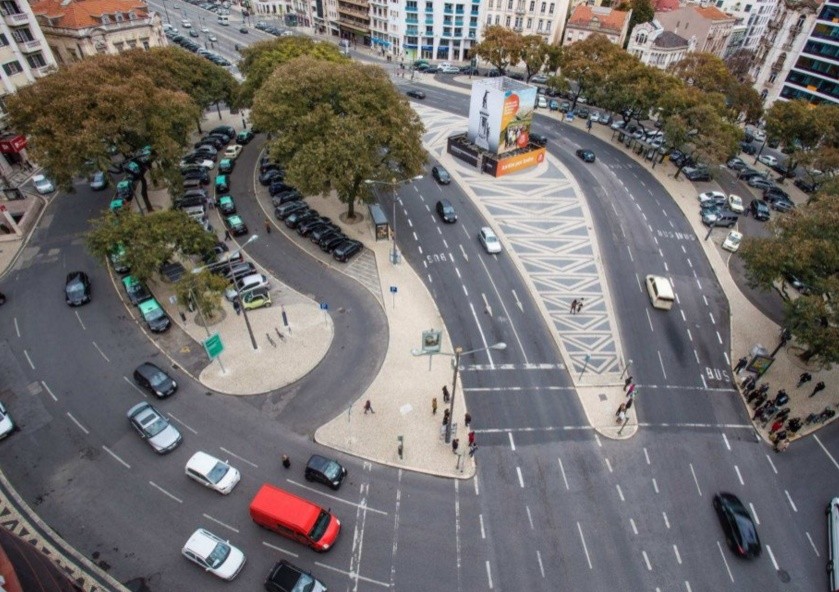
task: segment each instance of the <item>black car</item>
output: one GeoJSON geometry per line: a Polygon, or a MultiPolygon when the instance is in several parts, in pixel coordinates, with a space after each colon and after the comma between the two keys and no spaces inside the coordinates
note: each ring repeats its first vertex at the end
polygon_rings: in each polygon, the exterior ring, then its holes
{"type": "Polygon", "coordinates": [[[759,557],[762,549],[753,519],[740,500],[733,494],[721,492],[714,496],[713,504],[726,537],[726,541],[734,552],[741,557],[753,559],[759,557]]]}
{"type": "Polygon", "coordinates": [[[200,181],[200,183],[206,185],[210,183],[210,178],[206,168],[200,167],[192,168],[182,172],[183,179],[186,180],[194,179],[200,181]]]}
{"type": "Polygon", "coordinates": [[[739,171],[737,176],[738,178],[746,181],[750,178],[755,176],[766,177],[766,173],[747,166],[739,171]]]}
{"type": "Polygon", "coordinates": [[[260,184],[264,186],[269,186],[272,182],[277,181],[282,181],[284,178],[284,173],[276,168],[271,168],[260,174],[259,179],[260,184]]]}
{"type": "Polygon", "coordinates": [[[218,154],[218,150],[217,150],[212,146],[208,144],[202,144],[196,148],[191,152],[194,154],[202,155],[207,157],[208,159],[215,160],[218,154]]]}
{"type": "Polygon", "coordinates": [[[322,237],[329,234],[339,231],[339,227],[333,223],[328,223],[315,227],[317,228],[312,229],[309,235],[312,242],[320,244],[319,243],[322,237]]]}
{"type": "Polygon", "coordinates": [[[325,586],[313,577],[310,573],[298,568],[285,560],[281,560],[273,566],[264,583],[265,590],[268,592],[289,592],[319,590],[326,590],[325,586]]]}
{"type": "Polygon", "coordinates": [[[794,185],[800,189],[804,192],[810,194],[814,193],[819,189],[819,184],[815,182],[810,181],[806,181],[805,179],[798,178],[794,181],[794,185]]]}
{"type": "Polygon", "coordinates": [[[318,244],[322,251],[328,253],[334,250],[339,245],[349,238],[339,231],[333,231],[322,236],[318,242],[318,244]]]}
{"type": "Polygon", "coordinates": [[[790,199],[786,197],[779,195],[774,195],[770,198],[767,198],[773,209],[780,212],[787,212],[795,208],[794,202],[790,199]]]}
{"type": "Polygon", "coordinates": [[[302,194],[296,190],[292,190],[290,191],[286,191],[272,196],[272,203],[275,207],[290,202],[302,200],[303,198],[302,194]]]}
{"type": "Polygon", "coordinates": [[[448,184],[452,181],[449,173],[443,166],[438,165],[433,167],[432,168],[432,175],[437,182],[441,184],[448,184]]]}
{"type": "Polygon", "coordinates": [[[221,149],[226,143],[218,136],[209,135],[200,139],[194,146],[195,149],[197,149],[204,145],[208,145],[212,147],[217,150],[221,149]]]}
{"type": "Polygon", "coordinates": [[[426,96],[424,92],[419,90],[413,89],[406,91],[406,95],[410,97],[418,99],[422,99],[426,98],[426,96]]]}
{"type": "Polygon", "coordinates": [[[764,221],[769,220],[770,216],[770,208],[764,200],[754,199],[749,203],[749,211],[755,220],[764,221]]]}
{"type": "Polygon", "coordinates": [[[327,485],[334,490],[338,490],[343,480],[347,474],[346,468],[336,461],[319,455],[312,455],[308,461],[306,466],[304,475],[306,480],[319,482],[327,485]]]}
{"type": "Polygon", "coordinates": [[[347,239],[336,247],[332,252],[333,258],[340,262],[346,262],[361,251],[363,247],[362,243],[356,240],[351,239],[347,239]]]}
{"type": "Polygon", "coordinates": [[[757,149],[753,144],[745,142],[741,142],[740,147],[742,152],[748,155],[756,155],[757,149]]]}
{"type": "Polygon", "coordinates": [[[774,186],[764,190],[764,198],[769,200],[770,196],[775,197],[781,197],[789,199],[790,198],[789,194],[779,187],[774,186]]]}
{"type": "Polygon", "coordinates": [[[730,169],[736,171],[740,171],[747,168],[747,163],[738,157],[732,157],[727,161],[726,166],[730,169]]]}
{"type": "Polygon", "coordinates": [[[138,385],[146,389],[159,398],[167,397],[175,393],[177,389],[177,382],[155,364],[146,362],[135,369],[133,376],[138,385]]]}
{"type": "Polygon", "coordinates": [[[303,210],[308,210],[310,206],[301,200],[289,202],[276,207],[274,211],[275,217],[281,220],[284,220],[296,212],[303,210]]]}
{"type": "Polygon", "coordinates": [[[235,129],[231,126],[226,125],[222,125],[214,128],[210,130],[209,134],[222,134],[228,137],[228,141],[233,139],[236,135],[235,129]]]}
{"type": "Polygon", "coordinates": [[[274,180],[269,186],[269,193],[271,196],[288,191],[295,190],[294,187],[287,184],[282,180],[274,180]]]}
{"type": "Polygon", "coordinates": [[[575,113],[579,118],[584,119],[588,119],[590,115],[590,113],[588,109],[584,108],[578,108],[575,113]]]}
{"type": "Polygon", "coordinates": [[[707,169],[703,168],[693,167],[687,167],[682,170],[684,175],[688,180],[693,181],[710,181],[711,177],[710,173],[707,169]]]}
{"type": "Polygon", "coordinates": [[[287,227],[291,229],[296,229],[297,226],[309,219],[319,217],[319,213],[315,210],[311,209],[307,207],[307,208],[294,212],[285,218],[284,221],[287,227]]]}
{"type": "Polygon", "coordinates": [[[456,211],[449,200],[444,199],[436,202],[436,211],[440,218],[446,223],[455,223],[457,219],[456,211]]]}
{"type": "Polygon", "coordinates": [[[300,236],[307,237],[314,229],[323,225],[332,224],[330,218],[323,216],[325,217],[315,217],[302,222],[298,225],[296,230],[300,236]]]}
{"type": "Polygon", "coordinates": [[[231,196],[227,195],[223,195],[218,197],[216,202],[219,212],[225,216],[235,214],[237,211],[236,207],[235,202],[231,196]]]}
{"type": "Polygon", "coordinates": [[[80,306],[91,301],[91,283],[87,274],[82,271],[75,271],[67,274],[65,285],[65,299],[67,304],[71,306],[80,306]]]}
{"type": "Polygon", "coordinates": [[[761,176],[752,176],[747,180],[747,184],[750,186],[758,189],[765,190],[775,187],[774,183],[772,181],[761,176]]]}
{"type": "Polygon", "coordinates": [[[577,156],[586,162],[591,163],[595,162],[596,158],[594,151],[583,149],[579,149],[575,152],[577,156]]]}
{"type": "Polygon", "coordinates": [[[263,173],[270,169],[276,169],[280,170],[282,168],[280,164],[273,161],[269,155],[265,154],[260,159],[260,173],[263,173]]]}
{"type": "Polygon", "coordinates": [[[236,143],[240,145],[245,145],[249,143],[254,137],[254,133],[250,130],[246,129],[238,133],[236,137],[236,143]]]}
{"type": "Polygon", "coordinates": [[[534,144],[542,147],[546,146],[548,140],[547,136],[537,133],[530,132],[530,141],[534,144]]]}
{"type": "Polygon", "coordinates": [[[225,278],[227,281],[232,282],[246,276],[258,273],[258,271],[252,262],[246,262],[242,261],[242,262],[230,264],[231,263],[226,263],[219,266],[218,270],[218,274],[225,278]]]}
{"type": "Polygon", "coordinates": [[[239,32],[243,34],[248,34],[249,30],[248,31],[247,27],[240,27],[239,32]]]}

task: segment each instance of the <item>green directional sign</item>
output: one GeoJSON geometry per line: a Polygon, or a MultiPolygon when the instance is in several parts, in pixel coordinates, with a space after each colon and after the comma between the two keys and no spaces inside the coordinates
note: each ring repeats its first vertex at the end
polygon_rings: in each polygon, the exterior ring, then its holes
{"type": "Polygon", "coordinates": [[[224,350],[224,346],[221,338],[218,333],[215,333],[203,341],[203,345],[207,354],[210,359],[216,359],[224,350]]]}

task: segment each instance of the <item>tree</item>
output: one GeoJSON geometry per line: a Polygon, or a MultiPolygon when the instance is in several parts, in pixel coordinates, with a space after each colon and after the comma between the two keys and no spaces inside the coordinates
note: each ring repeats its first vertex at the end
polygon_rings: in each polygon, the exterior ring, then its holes
{"type": "Polygon", "coordinates": [[[247,106],[251,105],[257,92],[278,66],[282,65],[295,58],[303,56],[310,56],[317,59],[337,63],[347,63],[351,59],[341,54],[337,46],[331,43],[315,41],[307,37],[289,36],[256,43],[241,50],[243,58],[239,65],[240,70],[245,77],[238,100],[240,104],[247,106]]]}
{"type": "Polygon", "coordinates": [[[574,81],[576,87],[573,96],[572,110],[576,108],[577,101],[581,95],[585,95],[596,103],[605,95],[612,82],[637,63],[637,59],[623,51],[620,47],[610,42],[606,36],[598,33],[564,48],[561,64],[561,73],[563,77],[574,81]]]}
{"type": "Polygon", "coordinates": [[[556,47],[546,43],[540,35],[528,35],[520,38],[520,59],[524,63],[526,71],[526,80],[529,81],[531,77],[535,75],[545,67],[551,59],[558,52],[556,47]]]}
{"type": "MultiPolygon", "coordinates": [[[[94,168],[105,171],[112,165],[110,150],[113,146],[126,160],[146,146],[152,145],[160,166],[172,171],[176,168],[194,121],[200,116],[200,108],[185,90],[163,86],[161,82],[172,78],[157,73],[157,69],[147,70],[136,67],[133,61],[139,50],[117,56],[101,55],[69,65],[8,97],[8,106],[13,127],[28,136],[32,157],[47,169],[60,185],[72,189],[73,178],[94,168]]],[[[138,176],[147,210],[151,211],[145,174],[142,168],[138,176]]],[[[188,61],[186,52],[179,51],[178,55],[188,61]]]]}
{"type": "Polygon", "coordinates": [[[472,48],[472,54],[486,60],[504,75],[508,67],[519,63],[522,58],[522,36],[508,28],[497,25],[489,25],[485,31],[483,40],[472,48]]]}
{"type": "Polygon", "coordinates": [[[426,153],[422,146],[423,125],[404,97],[397,91],[382,68],[350,62],[336,63],[306,56],[291,60],[278,68],[256,93],[251,114],[258,128],[276,133],[269,149],[272,157],[284,164],[288,181],[309,196],[336,190],[340,200],[348,205],[347,217],[355,217],[354,206],[357,201],[370,201],[372,197],[367,179],[390,182],[409,179],[419,174],[426,160],[426,153]]]}
{"type": "Polygon", "coordinates": [[[124,210],[116,214],[109,211],[99,218],[91,221],[92,228],[85,237],[88,250],[97,258],[104,259],[118,245],[122,245],[125,251],[123,260],[132,270],[132,275],[141,281],[145,281],[157,273],[163,263],[169,262],[176,253],[182,257],[201,256],[211,251],[215,243],[215,237],[204,229],[180,210],[170,210],[155,212],[144,217],[134,212],[124,210]]]}
{"type": "Polygon", "coordinates": [[[820,149],[834,148],[839,147],[836,121],[839,117],[839,107],[827,104],[813,106],[809,102],[799,99],[788,101],[776,101],[765,114],[767,136],[781,140],[789,154],[787,165],[788,170],[794,170],[801,161],[815,160],[814,152],[820,149]]]}
{"type": "Polygon", "coordinates": [[[175,284],[175,291],[179,305],[191,310],[193,305],[197,307],[203,319],[212,319],[221,308],[221,297],[228,285],[227,280],[221,276],[205,270],[198,273],[187,273],[175,284]]]}
{"type": "Polygon", "coordinates": [[[740,250],[751,285],[771,290],[779,277],[794,276],[809,287],[809,292],[794,300],[786,299],[784,327],[808,348],[802,357],[816,360],[828,366],[839,360],[839,312],[831,296],[839,293],[839,192],[821,194],[818,199],[770,222],[769,237],[749,237],[744,240],[740,250]]]}

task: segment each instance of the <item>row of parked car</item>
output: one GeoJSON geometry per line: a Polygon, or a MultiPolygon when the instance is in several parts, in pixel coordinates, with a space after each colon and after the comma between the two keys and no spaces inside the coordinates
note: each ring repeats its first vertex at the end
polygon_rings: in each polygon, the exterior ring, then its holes
{"type": "Polygon", "coordinates": [[[295,35],[292,31],[282,29],[269,23],[262,21],[256,22],[255,28],[271,34],[276,36],[280,36],[285,37],[295,35]]]}
{"type": "Polygon", "coordinates": [[[229,67],[233,65],[231,62],[219,54],[208,49],[202,47],[197,43],[193,41],[188,37],[178,34],[175,29],[171,29],[164,32],[171,42],[175,43],[188,50],[207,59],[217,65],[224,67],[229,67]]]}

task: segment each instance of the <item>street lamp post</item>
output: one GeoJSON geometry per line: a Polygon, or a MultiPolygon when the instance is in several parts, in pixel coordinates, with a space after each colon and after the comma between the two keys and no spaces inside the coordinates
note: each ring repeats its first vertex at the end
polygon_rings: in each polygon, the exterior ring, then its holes
{"type": "Polygon", "coordinates": [[[454,408],[459,368],[460,356],[491,350],[503,350],[507,348],[506,343],[499,342],[484,348],[481,348],[464,352],[461,347],[455,348],[454,354],[454,364],[452,386],[449,410],[449,420],[446,425],[445,436],[445,442],[450,444],[452,436],[452,426],[454,419],[454,408]]]}
{"type": "Polygon", "coordinates": [[[766,145],[766,140],[764,140],[761,144],[761,146],[755,157],[754,164],[757,164],[764,148],[766,145]]]}
{"type": "MultiPolygon", "coordinates": [[[[390,182],[371,180],[370,179],[363,181],[368,184],[377,184],[386,185],[391,187],[393,211],[391,226],[393,245],[391,256],[391,262],[395,264],[398,263],[398,256],[396,242],[396,206],[397,200],[396,187],[401,182],[394,178],[392,178],[390,182]]],[[[417,180],[422,179],[422,175],[418,175],[408,180],[417,180]]]]}
{"type": "Polygon", "coordinates": [[[167,24],[171,24],[171,22],[166,3],[166,0],[162,0],[163,5],[167,21],[167,24]]]}
{"type": "MultiPolygon", "coordinates": [[[[234,279],[233,281],[236,292],[236,297],[239,303],[245,322],[254,351],[258,349],[254,334],[248,316],[247,311],[242,300],[240,287],[238,282],[234,279]]],[[[239,251],[249,244],[257,239],[258,235],[254,234],[235,252],[239,251]]],[[[228,257],[228,267],[232,276],[232,257],[228,257]]]]}

